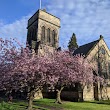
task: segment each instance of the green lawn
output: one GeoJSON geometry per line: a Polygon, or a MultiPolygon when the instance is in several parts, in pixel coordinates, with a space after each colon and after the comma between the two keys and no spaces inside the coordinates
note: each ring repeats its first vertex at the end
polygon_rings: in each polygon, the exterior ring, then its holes
{"type": "MultiPolygon", "coordinates": [[[[36,100],[35,99],[34,104],[33,106],[34,110],[110,110],[110,101],[95,101],[91,102],[93,101],[89,102],[65,102],[64,100],[63,104],[57,104],[53,103],[56,101],[53,99],[39,99],[41,100],[36,100]]],[[[0,105],[0,110],[26,110],[27,106],[27,102],[25,101],[20,101],[14,100],[14,102],[13,103],[1,102],[0,105]]]]}
{"type": "Polygon", "coordinates": [[[35,104],[42,106],[44,105],[44,108],[46,106],[53,107],[57,107],[57,109],[55,110],[59,109],[58,110],[62,109],[60,110],[110,110],[110,101],[100,101],[86,102],[63,102],[63,104],[62,105],[56,104],[53,102],[56,100],[50,99],[41,99],[43,100],[39,100],[35,101],[35,104]]]}

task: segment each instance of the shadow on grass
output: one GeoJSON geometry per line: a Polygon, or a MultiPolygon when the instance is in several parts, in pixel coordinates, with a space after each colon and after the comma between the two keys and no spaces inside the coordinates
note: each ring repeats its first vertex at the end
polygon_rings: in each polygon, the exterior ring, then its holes
{"type": "Polygon", "coordinates": [[[87,103],[91,103],[98,104],[110,105],[110,100],[103,100],[101,101],[91,101],[93,102],[88,101],[87,103]]]}
{"type": "MultiPolygon", "coordinates": [[[[27,100],[17,100],[17,99],[13,99],[13,101],[12,102],[8,102],[6,98],[0,98],[0,106],[2,104],[3,107],[3,104],[2,103],[4,103],[4,105],[6,105],[4,106],[5,107],[3,110],[5,110],[6,107],[5,106],[13,107],[14,109],[11,110],[26,110],[28,106],[28,103],[27,100]],[[16,109],[15,109],[16,108],[16,109]]],[[[37,106],[37,105],[33,104],[33,110],[49,110],[50,109],[44,108],[45,107],[37,106]]],[[[1,110],[1,108],[0,109],[1,110]]],[[[7,109],[6,110],[7,110],[7,109]]]]}
{"type": "Polygon", "coordinates": [[[63,110],[63,107],[61,105],[57,104],[56,104],[54,99],[37,99],[39,100],[34,100],[34,103],[33,104],[37,106],[41,106],[42,107],[47,108],[47,110],[63,110]]]}

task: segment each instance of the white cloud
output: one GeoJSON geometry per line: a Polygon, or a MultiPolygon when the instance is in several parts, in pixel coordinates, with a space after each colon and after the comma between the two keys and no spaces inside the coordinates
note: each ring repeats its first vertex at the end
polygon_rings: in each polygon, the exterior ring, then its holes
{"type": "Polygon", "coordinates": [[[78,41],[79,44],[81,45],[85,43],[90,42],[99,38],[100,34],[102,34],[107,42],[107,43],[110,49],[110,15],[110,0],[67,0],[53,0],[49,1],[47,6],[46,6],[48,11],[53,14],[61,18],[61,23],[60,40],[60,44],[63,44],[65,41],[67,46],[68,41],[70,38],[73,32],[76,33],[78,41]]]}
{"type": "Polygon", "coordinates": [[[9,38],[15,38],[22,43],[25,43],[26,42],[27,32],[27,28],[26,30],[27,24],[27,22],[29,18],[31,15],[30,13],[28,16],[25,16],[20,19],[21,20],[16,20],[16,21],[10,24],[6,24],[2,21],[0,21],[0,37],[8,39],[9,38]]]}
{"type": "MultiPolygon", "coordinates": [[[[61,22],[60,39],[60,45],[66,44],[65,45],[67,46],[69,40],[72,35],[73,31],[76,35],[78,40],[79,45],[81,45],[90,42],[99,38],[99,37],[101,33],[104,37],[110,49],[110,46],[110,7],[110,0],[67,0],[45,0],[47,1],[43,1],[45,5],[42,7],[46,7],[47,11],[61,18],[61,22]]],[[[26,28],[28,19],[32,14],[27,15],[29,16],[25,16],[18,20],[10,24],[5,24],[1,19],[0,22],[0,37],[8,38],[10,37],[14,37],[21,41],[26,41],[27,32],[26,28]]]]}

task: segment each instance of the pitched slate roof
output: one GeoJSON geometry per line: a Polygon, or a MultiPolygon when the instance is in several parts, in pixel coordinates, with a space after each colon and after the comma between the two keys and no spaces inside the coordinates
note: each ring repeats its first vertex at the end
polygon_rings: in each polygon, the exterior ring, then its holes
{"type": "Polygon", "coordinates": [[[77,49],[74,51],[73,55],[79,54],[87,56],[87,55],[92,48],[100,41],[98,40],[91,42],[87,44],[81,46],[77,49]]]}

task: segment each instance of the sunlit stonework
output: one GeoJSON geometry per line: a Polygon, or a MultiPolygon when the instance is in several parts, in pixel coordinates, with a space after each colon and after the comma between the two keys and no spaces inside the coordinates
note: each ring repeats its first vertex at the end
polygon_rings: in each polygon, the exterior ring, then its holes
{"type": "Polygon", "coordinates": [[[44,48],[48,48],[48,51],[53,51],[53,50],[58,48],[59,44],[59,33],[60,23],[60,19],[56,17],[55,16],[50,14],[45,11],[47,10],[38,10],[28,21],[28,28],[27,26],[28,32],[27,39],[29,46],[30,44],[31,49],[33,49],[37,52],[35,53],[42,54],[46,52],[46,49],[44,48]]]}

